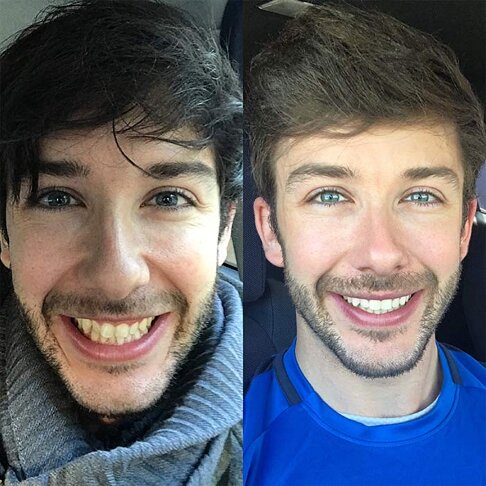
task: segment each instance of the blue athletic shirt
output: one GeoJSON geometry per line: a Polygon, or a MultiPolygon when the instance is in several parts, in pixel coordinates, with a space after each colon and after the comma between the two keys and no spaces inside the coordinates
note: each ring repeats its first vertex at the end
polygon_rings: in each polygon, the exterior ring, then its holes
{"type": "Polygon", "coordinates": [[[284,354],[276,355],[268,368],[254,378],[245,399],[244,418],[244,485],[272,486],[353,485],[461,486],[486,485],[486,368],[466,353],[438,343],[439,356],[443,374],[443,384],[437,403],[429,412],[416,419],[398,424],[370,426],[348,419],[329,407],[316,393],[301,371],[296,359],[295,342],[284,354]]]}

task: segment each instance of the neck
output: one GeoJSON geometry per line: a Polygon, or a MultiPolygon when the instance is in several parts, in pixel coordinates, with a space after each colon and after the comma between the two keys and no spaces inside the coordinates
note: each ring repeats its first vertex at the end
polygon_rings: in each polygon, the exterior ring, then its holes
{"type": "Polygon", "coordinates": [[[370,417],[398,417],[408,415],[424,409],[436,399],[440,391],[442,375],[435,339],[431,338],[422,357],[413,369],[396,377],[386,378],[370,378],[359,376],[347,369],[328,347],[319,339],[302,319],[299,315],[297,321],[297,336],[296,355],[300,368],[318,395],[332,408],[341,413],[370,417]]]}

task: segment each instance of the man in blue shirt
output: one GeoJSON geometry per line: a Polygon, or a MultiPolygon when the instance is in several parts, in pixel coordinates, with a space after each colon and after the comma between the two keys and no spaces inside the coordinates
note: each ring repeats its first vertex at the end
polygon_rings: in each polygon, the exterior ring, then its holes
{"type": "Polygon", "coordinates": [[[461,262],[466,255],[476,208],[475,181],[484,158],[486,144],[482,109],[450,51],[435,40],[387,16],[347,7],[314,7],[290,23],[281,37],[253,60],[249,110],[254,174],[261,197],[254,202],[256,224],[268,261],[285,269],[287,285],[297,310],[297,336],[292,346],[255,376],[246,398],[244,460],[246,485],[295,485],[486,484],[486,368],[466,354],[436,343],[434,332],[458,286],[461,262]]]}

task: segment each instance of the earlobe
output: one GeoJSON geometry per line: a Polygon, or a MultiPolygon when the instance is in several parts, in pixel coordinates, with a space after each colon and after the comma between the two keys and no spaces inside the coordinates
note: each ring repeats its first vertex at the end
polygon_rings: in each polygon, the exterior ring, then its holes
{"type": "Polygon", "coordinates": [[[462,261],[467,254],[472,231],[473,224],[475,215],[477,208],[477,201],[478,200],[474,199],[469,202],[468,211],[466,219],[464,226],[462,230],[460,244],[460,255],[462,261]]]}
{"type": "Polygon", "coordinates": [[[8,244],[3,235],[0,235],[0,260],[6,268],[10,268],[11,263],[10,258],[10,252],[8,244]]]}
{"type": "Polygon", "coordinates": [[[267,202],[263,198],[259,197],[254,201],[254,212],[256,228],[262,242],[262,244],[267,260],[274,265],[280,267],[284,267],[283,251],[270,221],[271,209],[267,202]]]}

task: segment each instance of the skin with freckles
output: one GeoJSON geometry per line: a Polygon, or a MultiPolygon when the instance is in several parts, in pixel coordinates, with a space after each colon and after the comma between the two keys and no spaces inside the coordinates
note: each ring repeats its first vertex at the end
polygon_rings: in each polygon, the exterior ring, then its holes
{"type": "Polygon", "coordinates": [[[437,396],[442,382],[434,332],[457,287],[461,260],[466,256],[476,205],[472,201],[463,220],[463,170],[460,150],[455,131],[448,123],[431,123],[405,126],[380,126],[349,138],[329,138],[317,135],[279,142],[275,159],[277,231],[269,224],[270,208],[261,197],[254,202],[256,223],[268,261],[284,268],[289,288],[297,309],[297,358],[302,370],[315,389],[329,405],[342,412],[366,416],[399,416],[415,412],[430,404],[437,396]],[[343,299],[343,295],[357,298],[381,300],[406,295],[413,296],[400,312],[371,316],[363,311],[357,311],[343,299]]]}
{"type": "MultiPolygon", "coordinates": [[[[217,182],[214,155],[211,149],[191,150],[170,143],[118,135],[118,142],[125,155],[137,164],[138,168],[130,164],[120,151],[109,128],[101,128],[87,132],[58,133],[43,140],[40,151],[42,166],[37,197],[29,199],[29,185],[24,183],[19,204],[10,201],[7,211],[8,247],[3,243],[1,258],[4,264],[11,267],[15,292],[39,349],[58,372],[76,400],[87,408],[104,415],[116,415],[141,410],[151,405],[161,396],[177,366],[192,346],[210,314],[218,265],[224,262],[231,224],[219,238],[220,212],[220,194],[217,182]],[[161,315],[163,320],[153,345],[135,359],[98,359],[80,352],[66,330],[72,316],[111,321],[137,320],[161,315]]],[[[185,131],[171,137],[193,138],[195,134],[185,131]]]]}

